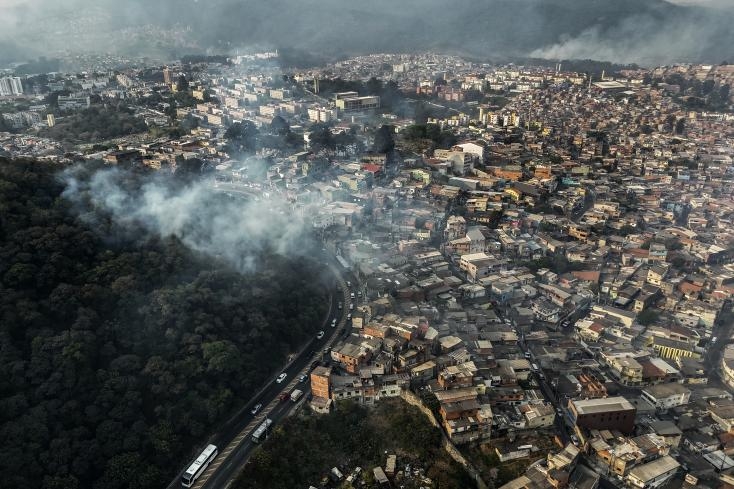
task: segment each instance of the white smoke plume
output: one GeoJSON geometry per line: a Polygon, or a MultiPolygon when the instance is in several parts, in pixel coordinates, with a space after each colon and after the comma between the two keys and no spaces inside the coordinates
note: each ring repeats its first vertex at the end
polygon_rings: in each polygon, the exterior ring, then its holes
{"type": "Polygon", "coordinates": [[[67,187],[62,195],[87,211],[81,215],[91,218],[94,209],[107,213],[115,223],[121,225],[142,226],[146,231],[162,238],[176,237],[189,248],[227,261],[240,272],[251,271],[257,267],[258,255],[264,250],[284,255],[306,254],[308,249],[308,226],[303,212],[296,212],[288,202],[278,196],[257,201],[232,198],[217,192],[210,183],[201,181],[185,185],[171,185],[162,175],[153,175],[142,186],[130,185],[130,174],[122,170],[113,168],[96,171],[90,178],[81,177],[78,169],[67,171],[62,175],[67,187]]]}
{"type": "Polygon", "coordinates": [[[445,0],[269,0],[124,0],[0,0],[0,45],[0,61],[4,54],[17,58],[107,51],[137,57],[147,55],[159,59],[174,59],[182,55],[208,52],[231,55],[237,46],[270,46],[339,58],[357,53],[439,51],[502,59],[510,57],[579,58],[657,64],[674,61],[720,62],[733,56],[734,0],[455,0],[447,10],[445,0]]]}
{"type": "Polygon", "coordinates": [[[726,56],[728,41],[732,39],[730,28],[733,19],[731,7],[726,10],[695,10],[680,18],[672,16],[664,21],[649,15],[635,15],[621,19],[618,23],[603,26],[598,24],[589,27],[576,35],[562,34],[557,42],[532,51],[529,57],[549,59],[591,59],[625,64],[636,63],[645,66],[653,66],[683,62],[698,62],[703,59],[712,59],[716,52],[721,56],[726,56]]]}

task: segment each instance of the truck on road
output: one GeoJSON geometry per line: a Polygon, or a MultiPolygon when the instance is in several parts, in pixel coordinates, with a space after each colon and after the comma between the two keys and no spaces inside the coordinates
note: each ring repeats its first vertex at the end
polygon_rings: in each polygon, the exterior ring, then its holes
{"type": "Polygon", "coordinates": [[[291,393],[290,398],[293,403],[297,402],[302,395],[303,395],[303,391],[300,390],[300,389],[296,389],[291,393]]]}

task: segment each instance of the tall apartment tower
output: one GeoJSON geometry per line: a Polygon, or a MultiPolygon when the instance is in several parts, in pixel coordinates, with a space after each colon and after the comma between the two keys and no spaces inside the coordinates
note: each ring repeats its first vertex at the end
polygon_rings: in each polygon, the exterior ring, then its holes
{"type": "Polygon", "coordinates": [[[172,81],[171,70],[167,67],[166,66],[163,70],[164,83],[167,85],[171,85],[172,81]]]}
{"type": "Polygon", "coordinates": [[[17,77],[5,77],[0,79],[0,96],[6,96],[19,95],[23,94],[23,88],[21,78],[17,77]]]}

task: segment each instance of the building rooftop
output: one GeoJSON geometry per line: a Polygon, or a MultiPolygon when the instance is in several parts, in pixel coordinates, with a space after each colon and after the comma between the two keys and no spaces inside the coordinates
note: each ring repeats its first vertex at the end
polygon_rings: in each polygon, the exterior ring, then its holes
{"type": "Polygon", "coordinates": [[[642,388],[644,393],[645,392],[654,398],[659,399],[669,397],[676,395],[683,395],[691,391],[679,383],[662,383],[642,388]]]}
{"type": "Polygon", "coordinates": [[[633,476],[644,482],[649,481],[678,468],[680,465],[673,457],[666,455],[656,460],[633,468],[630,472],[630,476],[633,476]]]}
{"type": "Polygon", "coordinates": [[[600,413],[612,411],[631,410],[637,409],[626,399],[620,396],[615,397],[611,397],[598,399],[592,399],[577,401],[571,401],[579,415],[587,414],[600,413]]]}

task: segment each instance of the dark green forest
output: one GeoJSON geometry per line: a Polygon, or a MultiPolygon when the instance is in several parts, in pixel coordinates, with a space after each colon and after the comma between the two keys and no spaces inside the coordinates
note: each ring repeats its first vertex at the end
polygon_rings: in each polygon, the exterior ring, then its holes
{"type": "MultiPolygon", "coordinates": [[[[425,475],[433,480],[434,486],[444,489],[472,489],[476,484],[465,469],[451,458],[442,447],[442,439],[439,428],[432,426],[421,411],[399,399],[381,401],[370,409],[350,401],[340,401],[335,411],[327,415],[309,415],[288,419],[284,425],[277,426],[267,441],[257,449],[233,486],[236,489],[289,489],[311,485],[318,487],[322,478],[327,475],[332,467],[339,467],[345,476],[358,465],[362,468],[366,487],[378,487],[372,476],[372,468],[378,465],[385,466],[386,452],[397,455],[399,468],[410,462],[416,468],[425,468],[425,475]]],[[[399,483],[407,489],[426,485],[415,480],[404,480],[399,483]]]]}
{"type": "Polygon", "coordinates": [[[2,488],[93,489],[163,488],[205,442],[210,432],[256,392],[265,380],[318,329],[326,309],[325,291],[317,281],[306,279],[320,274],[315,264],[274,255],[262,255],[259,269],[246,277],[232,271],[226,264],[190,251],[174,238],[160,239],[129,232],[95,209],[85,209],[85,220],[61,194],[65,187],[57,176],[60,168],[39,162],[0,160],[0,439],[2,488]]]}

